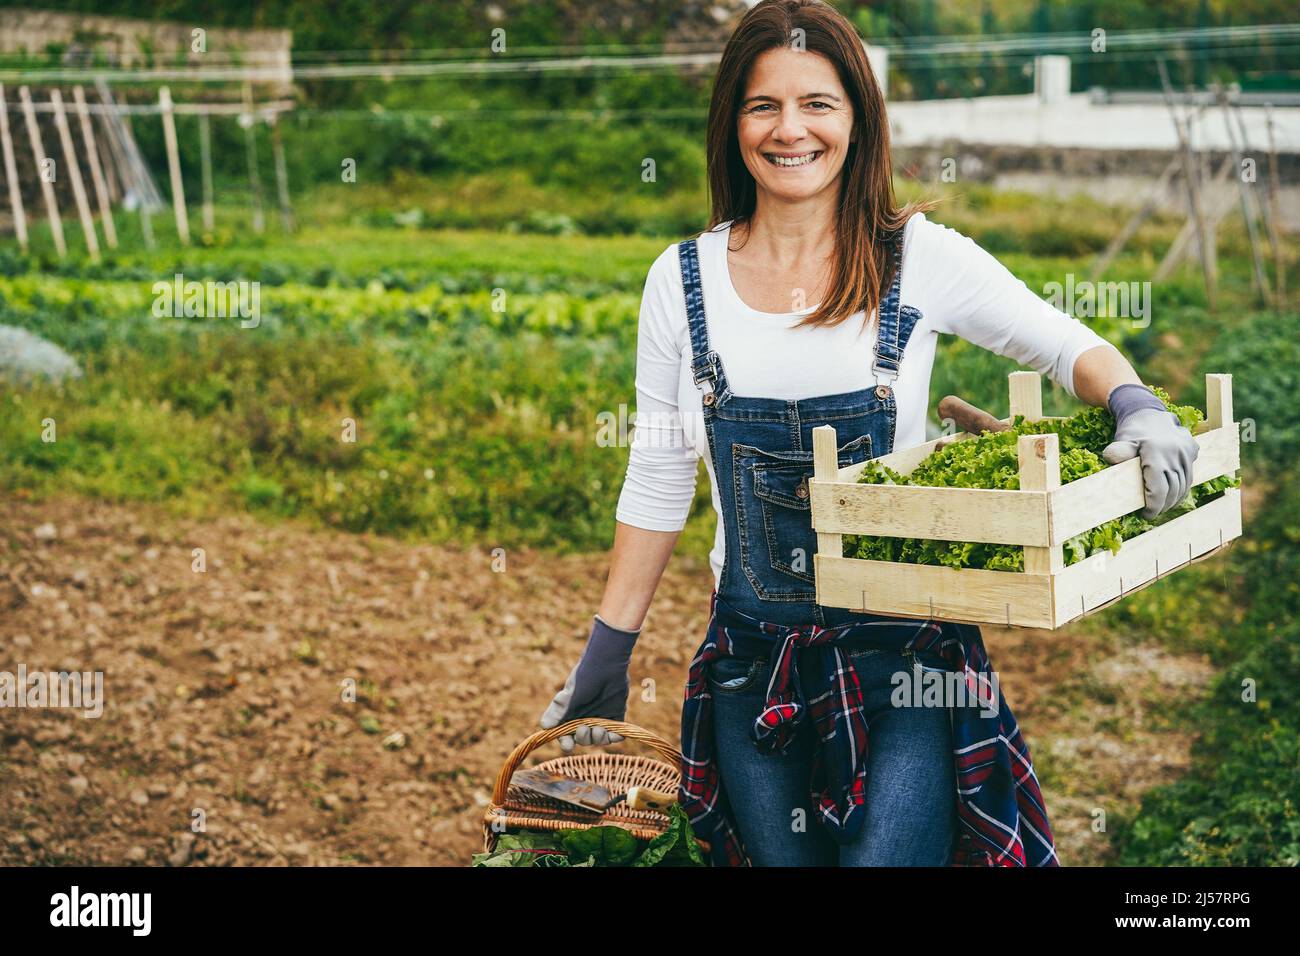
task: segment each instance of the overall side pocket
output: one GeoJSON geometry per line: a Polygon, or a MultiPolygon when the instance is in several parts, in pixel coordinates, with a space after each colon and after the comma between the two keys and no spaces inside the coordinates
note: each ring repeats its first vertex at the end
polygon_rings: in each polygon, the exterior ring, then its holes
{"type": "MultiPolygon", "coordinates": [[[[741,498],[738,502],[742,568],[759,598],[776,601],[813,601],[815,597],[813,559],[816,549],[816,533],[812,526],[808,483],[814,472],[811,451],[773,452],[749,446],[735,446],[737,475],[741,476],[741,498]]],[[[871,434],[862,434],[839,447],[838,463],[841,468],[873,458],[871,434]]]]}

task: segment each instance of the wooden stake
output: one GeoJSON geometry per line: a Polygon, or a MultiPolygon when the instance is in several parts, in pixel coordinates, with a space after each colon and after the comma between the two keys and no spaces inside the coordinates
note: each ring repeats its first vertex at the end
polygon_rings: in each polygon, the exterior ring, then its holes
{"type": "Polygon", "coordinates": [[[101,148],[102,163],[109,189],[110,201],[115,204],[124,200],[128,186],[128,179],[125,171],[120,168],[121,161],[118,154],[114,132],[111,128],[112,119],[107,115],[101,112],[98,116],[100,131],[97,141],[101,148]]]}
{"type": "Polygon", "coordinates": [[[15,155],[8,120],[8,109],[4,93],[3,84],[0,84],[0,144],[3,150],[3,158],[11,208],[15,227],[15,233],[22,251],[26,252],[28,248],[28,238],[21,191],[18,181],[15,155]]]}
{"type": "Polygon", "coordinates": [[[1222,109],[1235,169],[1235,179],[1252,255],[1254,284],[1263,303],[1267,305],[1269,298],[1269,284],[1265,274],[1261,249],[1257,233],[1255,218],[1246,185],[1242,178],[1243,155],[1233,125],[1227,96],[1221,85],[1216,82],[1214,86],[1216,97],[1222,109]]]}
{"type": "Polygon", "coordinates": [[[98,117],[102,135],[95,140],[100,147],[101,162],[109,192],[110,204],[116,204],[124,198],[125,192],[121,175],[116,167],[116,156],[111,135],[107,131],[108,117],[100,113],[98,117]]]}
{"type": "Polygon", "coordinates": [[[1278,166],[1271,104],[1265,104],[1266,125],[1269,142],[1269,163],[1270,169],[1268,201],[1271,212],[1270,221],[1271,240],[1275,259],[1276,307],[1282,311],[1285,307],[1286,294],[1285,279],[1285,267],[1279,233],[1280,229],[1279,186],[1278,166]]]}
{"type": "MultiPolygon", "coordinates": [[[[1210,244],[1213,248],[1215,228],[1231,210],[1233,205],[1232,191],[1222,194],[1219,188],[1226,186],[1233,173],[1233,160],[1229,157],[1223,160],[1210,185],[1215,188],[1207,198],[1209,206],[1206,210],[1206,228],[1210,238],[1210,244]]],[[[1169,277],[1191,249],[1196,247],[1198,241],[1195,221],[1189,217],[1184,223],[1153,276],[1153,281],[1161,281],[1169,277]]]]}
{"type": "Polygon", "coordinates": [[[1190,213],[1196,224],[1205,283],[1208,309],[1211,313],[1215,312],[1217,279],[1213,247],[1210,242],[1201,206],[1199,187],[1199,174],[1194,162],[1190,146],[1190,125],[1185,129],[1174,103],[1165,60],[1161,58],[1158,63],[1165,100],[1173,120],[1178,138],[1190,213]]]}
{"type": "Polygon", "coordinates": [[[290,201],[287,178],[287,170],[280,132],[278,114],[271,124],[273,153],[277,185],[277,192],[282,224],[285,232],[293,232],[294,224],[290,201]]]}
{"type": "Polygon", "coordinates": [[[245,83],[243,87],[243,97],[247,120],[245,135],[249,175],[253,201],[253,228],[256,233],[263,233],[265,228],[260,181],[257,161],[255,135],[255,125],[256,119],[253,109],[253,102],[250,84],[245,83]]]}
{"type": "Polygon", "coordinates": [[[1091,271],[1093,280],[1100,278],[1111,263],[1141,226],[1154,212],[1180,167],[1180,160],[1176,155],[1169,162],[1142,205],[1130,218],[1095,262],[1091,271]]]}
{"type": "Polygon", "coordinates": [[[53,108],[55,123],[61,144],[66,166],[69,174],[75,202],[90,258],[97,263],[100,259],[99,245],[93,219],[78,162],[60,91],[56,89],[50,93],[53,108]]]}
{"type": "Polygon", "coordinates": [[[173,106],[168,86],[161,86],[159,92],[159,96],[172,191],[172,197],[178,234],[182,243],[188,245],[190,239],[179,156],[179,151],[175,127],[173,106]]]}
{"type": "MultiPolygon", "coordinates": [[[[1264,196],[1265,189],[1259,179],[1262,170],[1257,170],[1256,180],[1248,191],[1254,201],[1253,206],[1256,211],[1256,220],[1263,223],[1265,235],[1269,238],[1273,254],[1277,254],[1276,232],[1272,217],[1272,211],[1264,196]]],[[[1236,122],[1243,154],[1249,154],[1253,151],[1250,146],[1243,110],[1239,102],[1235,100],[1231,104],[1231,110],[1236,122]]],[[[1241,91],[1234,83],[1234,95],[1241,91]]]]}
{"type": "Polygon", "coordinates": [[[214,229],[213,187],[212,179],[210,118],[206,113],[199,116],[200,150],[203,202],[202,200],[202,218],[204,230],[211,233],[214,229]]]}
{"type": "Polygon", "coordinates": [[[94,132],[83,90],[79,85],[73,88],[73,96],[79,119],[90,171],[107,245],[114,250],[118,244],[107,185],[100,163],[94,132]]]}
{"type": "Polygon", "coordinates": [[[102,114],[107,141],[120,177],[124,195],[129,190],[134,189],[139,200],[139,212],[142,236],[148,249],[156,248],[148,202],[149,191],[132,158],[138,150],[134,150],[128,116],[121,112],[107,84],[102,80],[96,80],[96,88],[102,104],[110,111],[102,114]]]}
{"type": "Polygon", "coordinates": [[[57,201],[52,182],[46,180],[44,173],[46,157],[28,86],[23,86],[18,90],[36,165],[37,173],[56,249],[60,258],[65,258],[67,253],[66,244],[57,205],[57,201]]]}
{"type": "MultiPolygon", "coordinates": [[[[1142,225],[1154,213],[1170,184],[1176,176],[1181,164],[1179,154],[1175,152],[1142,205],[1131,217],[1125,225],[1093,264],[1091,277],[1094,281],[1100,278],[1111,263],[1116,258],[1142,225]]],[[[1207,108],[1207,104],[1199,104],[1193,116],[1198,119],[1207,108]]]]}

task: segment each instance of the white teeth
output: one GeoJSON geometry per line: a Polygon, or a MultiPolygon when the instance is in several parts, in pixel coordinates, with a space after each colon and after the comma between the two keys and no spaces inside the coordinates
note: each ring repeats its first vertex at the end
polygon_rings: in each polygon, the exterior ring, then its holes
{"type": "Polygon", "coordinates": [[[796,157],[787,157],[770,154],[766,154],[769,161],[776,165],[787,167],[805,165],[812,162],[820,155],[819,150],[796,157]]]}

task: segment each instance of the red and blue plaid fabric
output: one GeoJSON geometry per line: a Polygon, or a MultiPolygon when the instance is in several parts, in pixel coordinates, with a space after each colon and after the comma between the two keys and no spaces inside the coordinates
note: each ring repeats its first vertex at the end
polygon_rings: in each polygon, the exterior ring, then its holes
{"type": "Polygon", "coordinates": [[[977,627],[953,623],[882,618],[826,628],[813,625],[790,627],[759,621],[721,603],[713,591],[708,631],[690,666],[682,718],[682,781],[679,796],[698,837],[710,843],[713,866],[751,866],[730,809],[714,757],[712,698],[705,676],[711,662],[730,655],[751,659],[776,653],[765,704],[750,733],[754,745],[763,753],[784,752],[803,719],[813,719],[818,742],[810,778],[812,804],[826,830],[841,844],[852,840],[864,821],[869,731],[861,686],[848,653],[865,647],[912,651],[919,665],[963,674],[969,703],[951,704],[959,825],[952,855],[953,866],[1059,866],[1046,810],[1027,747],[995,680],[977,627]]]}

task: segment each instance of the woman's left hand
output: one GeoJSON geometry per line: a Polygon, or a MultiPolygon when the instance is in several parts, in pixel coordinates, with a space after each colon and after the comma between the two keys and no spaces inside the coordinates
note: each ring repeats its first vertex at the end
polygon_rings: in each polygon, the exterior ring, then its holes
{"type": "Polygon", "coordinates": [[[1103,451],[1102,456],[1111,465],[1140,456],[1143,475],[1146,506],[1140,513],[1143,518],[1150,519],[1174,507],[1185,498],[1191,486],[1193,463],[1199,455],[1199,446],[1190,432],[1146,386],[1125,384],[1112,391],[1108,404],[1117,421],[1114,439],[1103,451]]]}

